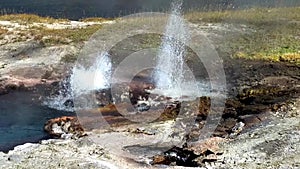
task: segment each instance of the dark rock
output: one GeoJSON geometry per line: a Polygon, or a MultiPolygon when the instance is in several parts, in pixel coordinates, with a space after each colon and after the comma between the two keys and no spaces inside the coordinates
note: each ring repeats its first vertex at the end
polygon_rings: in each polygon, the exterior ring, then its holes
{"type": "Polygon", "coordinates": [[[205,162],[217,161],[217,155],[223,154],[222,153],[219,147],[219,143],[223,142],[223,139],[219,137],[213,137],[201,142],[195,142],[182,148],[177,147],[173,147],[173,148],[167,151],[162,155],[158,155],[153,157],[152,165],[153,164],[175,165],[191,167],[196,167],[201,165],[205,162]]]}
{"type": "Polygon", "coordinates": [[[227,108],[227,106],[224,110],[223,114],[222,115],[223,118],[237,117],[238,114],[236,109],[233,107],[231,107],[227,108]]]}
{"type": "Polygon", "coordinates": [[[227,118],[227,120],[226,118],[222,124],[226,129],[232,129],[235,125],[237,123],[237,119],[233,118],[227,118]]]}
{"type": "Polygon", "coordinates": [[[213,162],[218,160],[218,156],[215,154],[210,154],[206,156],[202,159],[201,163],[209,162],[213,162]]]}
{"type": "Polygon", "coordinates": [[[152,164],[156,164],[175,165],[183,166],[196,167],[197,165],[194,161],[194,160],[197,156],[191,151],[182,148],[174,147],[173,148],[167,151],[162,155],[158,155],[153,157],[153,159],[152,164]]]}
{"type": "Polygon", "coordinates": [[[232,108],[230,107],[237,109],[242,106],[241,102],[236,99],[228,98],[226,101],[225,106],[229,108],[232,108]]]}
{"type": "Polygon", "coordinates": [[[70,107],[74,107],[74,102],[71,100],[70,99],[66,100],[63,104],[65,105],[63,106],[70,107]]]}
{"type": "Polygon", "coordinates": [[[139,112],[148,111],[149,110],[151,106],[149,104],[143,103],[137,103],[136,108],[139,112]]]}
{"type": "Polygon", "coordinates": [[[112,103],[112,98],[111,89],[103,89],[99,91],[96,91],[95,95],[98,103],[99,104],[97,105],[102,107],[108,105],[112,103]]]}
{"type": "Polygon", "coordinates": [[[211,101],[210,97],[209,97],[204,96],[200,98],[199,104],[199,108],[198,117],[202,118],[204,120],[206,119],[210,111],[211,101]]]}
{"type": "Polygon", "coordinates": [[[5,88],[7,91],[14,90],[18,89],[19,85],[15,84],[7,84],[6,83],[5,88]]]}
{"type": "Polygon", "coordinates": [[[246,105],[242,108],[241,109],[238,113],[239,116],[250,114],[259,114],[263,112],[265,112],[269,110],[270,106],[268,105],[254,104],[256,105],[246,105]]]}

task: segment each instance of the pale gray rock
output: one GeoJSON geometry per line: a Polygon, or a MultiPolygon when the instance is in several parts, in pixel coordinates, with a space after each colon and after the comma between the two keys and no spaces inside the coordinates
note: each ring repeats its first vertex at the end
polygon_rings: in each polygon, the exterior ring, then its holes
{"type": "Polygon", "coordinates": [[[244,132],[235,139],[223,144],[224,154],[219,157],[224,164],[225,165],[220,164],[217,168],[223,166],[227,166],[224,168],[258,168],[256,167],[265,168],[285,168],[298,169],[300,166],[300,132],[299,128],[300,124],[300,119],[299,112],[297,115],[296,111],[300,112],[300,100],[298,99],[290,106],[295,107],[286,114],[292,114],[291,116],[279,117],[274,114],[271,121],[260,125],[254,129],[247,132],[244,132]]]}

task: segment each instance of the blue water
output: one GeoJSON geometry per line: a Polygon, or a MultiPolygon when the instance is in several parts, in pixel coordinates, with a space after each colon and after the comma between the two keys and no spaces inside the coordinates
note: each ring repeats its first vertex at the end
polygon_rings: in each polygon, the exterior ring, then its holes
{"type": "Polygon", "coordinates": [[[16,91],[5,95],[0,95],[0,151],[6,151],[14,148],[14,146],[28,142],[38,142],[39,140],[49,138],[49,136],[43,130],[44,123],[49,119],[65,115],[75,115],[67,112],[62,112],[55,110],[42,106],[39,99],[41,94],[34,91],[16,91]]]}
{"type": "MultiPolygon", "coordinates": [[[[117,17],[134,13],[138,12],[155,11],[166,11],[170,9],[170,4],[172,0],[1,0],[0,5],[0,13],[32,13],[37,14],[43,16],[48,16],[60,18],[78,19],[88,17],[117,17]]],[[[198,10],[212,10],[235,9],[254,7],[268,7],[291,6],[300,6],[300,0],[184,0],[183,6],[185,11],[197,9],[198,10]]]]}

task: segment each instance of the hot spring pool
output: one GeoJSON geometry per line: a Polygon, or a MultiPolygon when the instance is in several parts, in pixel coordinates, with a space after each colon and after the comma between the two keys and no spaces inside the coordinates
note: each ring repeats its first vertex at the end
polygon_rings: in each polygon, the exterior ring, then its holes
{"type": "Polygon", "coordinates": [[[48,134],[43,131],[43,127],[45,122],[49,119],[65,115],[74,115],[74,113],[54,110],[41,105],[39,98],[42,95],[37,92],[33,91],[13,91],[8,94],[0,95],[0,151],[7,151],[11,149],[15,146],[29,142],[38,142],[39,140],[49,138],[48,134]]]}

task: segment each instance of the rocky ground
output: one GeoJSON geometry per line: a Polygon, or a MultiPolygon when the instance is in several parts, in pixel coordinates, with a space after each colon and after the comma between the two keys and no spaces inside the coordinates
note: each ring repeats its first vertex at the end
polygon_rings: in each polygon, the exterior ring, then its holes
{"type": "MultiPolygon", "coordinates": [[[[44,140],[37,144],[29,143],[15,147],[15,149],[6,153],[0,152],[0,160],[1,168],[40,168],[40,166],[47,168],[186,168],[196,165],[201,168],[300,168],[300,144],[299,140],[300,122],[300,102],[299,98],[300,90],[300,66],[292,63],[273,62],[239,59],[233,59],[229,57],[227,47],[223,42],[230,38],[254,31],[254,29],[243,24],[206,23],[198,24],[193,23],[193,27],[198,27],[213,41],[224,62],[224,66],[227,77],[229,96],[226,102],[226,107],[219,125],[211,138],[197,145],[191,146],[183,145],[169,149],[163,148],[144,147],[149,141],[163,139],[168,140],[172,136],[164,136],[173,124],[174,120],[158,121],[145,126],[127,125],[104,131],[88,131],[84,137],[69,137],[68,134],[73,134],[65,131],[63,139],[44,140]]],[[[37,85],[52,86],[68,74],[73,65],[71,61],[77,56],[84,43],[71,42],[68,38],[60,41],[68,43],[50,44],[46,43],[48,36],[36,38],[34,34],[28,36],[28,30],[38,27],[45,27],[52,29],[76,29],[99,23],[73,22],[53,23],[32,23],[32,27],[9,21],[0,21],[0,29],[4,30],[0,40],[0,94],[6,94],[13,90],[26,90],[37,85]]],[[[187,141],[198,136],[208,113],[205,105],[210,103],[204,98],[204,109],[200,109],[197,127],[187,136],[187,141]]],[[[113,53],[121,58],[133,49],[124,50],[129,44],[138,42],[148,37],[138,37],[129,43],[119,45],[123,50],[119,51],[112,49],[113,53]]],[[[66,120],[63,125],[69,124],[66,120]]]]}
{"type": "MultiPolygon", "coordinates": [[[[279,168],[299,168],[299,155],[300,150],[299,137],[299,114],[299,100],[297,100],[294,105],[290,105],[289,110],[281,112],[280,111],[272,113],[270,119],[261,124],[259,124],[254,127],[243,130],[241,134],[234,138],[228,139],[221,139],[221,146],[217,149],[220,153],[216,158],[216,160],[204,162],[200,168],[279,168]]],[[[158,165],[150,166],[151,159],[146,159],[143,152],[139,152],[138,159],[131,159],[126,156],[117,155],[111,152],[111,144],[115,146],[117,145],[121,147],[127,145],[122,143],[116,144],[120,140],[120,136],[124,136],[130,133],[127,131],[123,133],[118,132],[102,134],[101,142],[95,142],[94,138],[96,134],[90,133],[85,137],[80,138],[76,140],[72,139],[63,140],[59,139],[53,140],[45,140],[38,144],[34,144],[28,143],[17,147],[13,150],[7,153],[0,153],[1,166],[4,168],[38,168],[42,166],[49,168],[129,168],[165,168],[168,166],[162,165],[158,165]]],[[[148,135],[143,132],[126,136],[127,138],[132,138],[137,139],[148,135]]],[[[188,168],[190,167],[170,166],[167,168],[188,168]]],[[[144,150],[144,153],[149,155],[150,150],[144,150]]],[[[123,152],[119,148],[120,153],[123,152]]]]}

